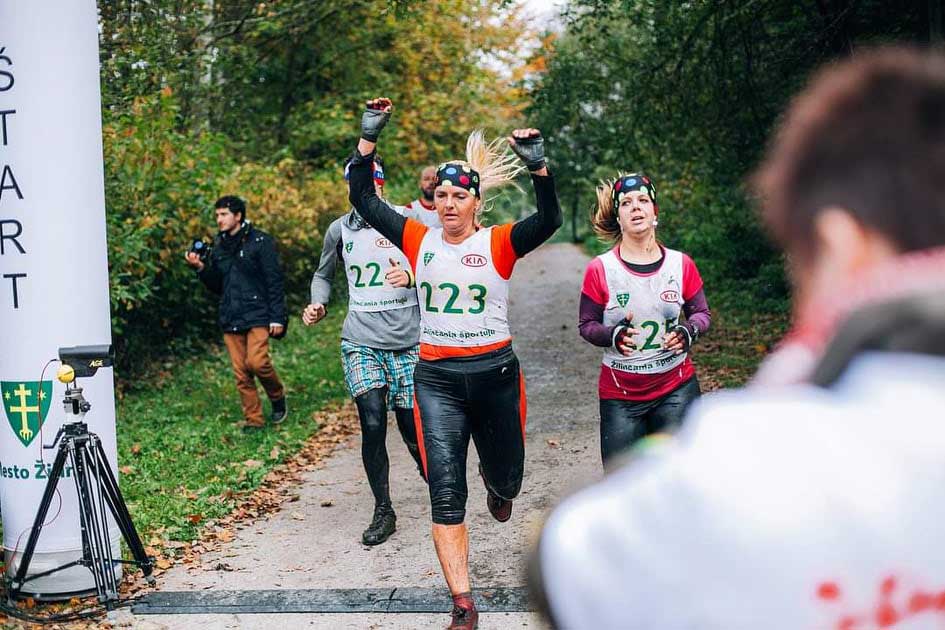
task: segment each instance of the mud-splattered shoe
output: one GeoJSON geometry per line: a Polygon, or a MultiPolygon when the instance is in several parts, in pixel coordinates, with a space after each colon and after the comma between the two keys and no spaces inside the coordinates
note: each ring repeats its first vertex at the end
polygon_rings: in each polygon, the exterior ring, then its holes
{"type": "Polygon", "coordinates": [[[487,506],[492,516],[499,522],[505,522],[509,520],[511,516],[513,502],[502,498],[494,494],[489,488],[484,476],[481,463],[479,467],[479,472],[487,491],[487,506]]]}
{"type": "Polygon", "coordinates": [[[389,504],[376,506],[371,524],[362,534],[362,541],[364,545],[372,546],[381,544],[387,540],[394,532],[396,528],[396,516],[391,506],[389,504]]]}
{"type": "Polygon", "coordinates": [[[453,595],[453,608],[451,614],[451,623],[447,630],[476,630],[478,626],[478,612],[470,592],[457,595],[453,595]]]}

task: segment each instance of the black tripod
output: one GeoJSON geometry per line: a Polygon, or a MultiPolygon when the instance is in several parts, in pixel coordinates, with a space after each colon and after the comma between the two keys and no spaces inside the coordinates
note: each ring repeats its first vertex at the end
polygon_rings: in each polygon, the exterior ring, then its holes
{"type": "MultiPolygon", "coordinates": [[[[83,389],[67,384],[63,402],[66,413],[77,416],[76,420],[64,424],[58,431],[52,444],[42,446],[48,450],[59,445],[29,537],[15,573],[5,578],[9,600],[24,596],[23,587],[31,581],[74,566],[85,566],[92,572],[97,598],[109,608],[118,603],[118,580],[115,570],[122,563],[135,565],[141,568],[149,584],[153,584],[153,559],[146,554],[108,462],[99,437],[88,430],[84,417],[91,407],[81,394],[83,389]],[[51,503],[68,458],[72,468],[72,474],[78,495],[82,545],[82,558],[50,570],[26,576],[51,503]],[[108,522],[106,516],[106,504],[135,560],[126,561],[114,557],[108,534],[108,522]]],[[[41,599],[43,595],[29,591],[28,595],[41,599]]]]}

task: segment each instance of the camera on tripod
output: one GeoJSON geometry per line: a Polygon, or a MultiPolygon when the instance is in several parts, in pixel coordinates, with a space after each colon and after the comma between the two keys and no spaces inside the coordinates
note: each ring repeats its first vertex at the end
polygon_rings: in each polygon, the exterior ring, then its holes
{"type": "MultiPolygon", "coordinates": [[[[99,368],[112,366],[114,361],[113,347],[108,344],[58,348],[60,367],[56,378],[66,385],[63,402],[65,412],[73,416],[60,427],[51,444],[42,447],[57,450],[27,542],[16,568],[10,567],[3,576],[9,602],[28,594],[24,589],[29,582],[75,566],[84,566],[91,572],[98,600],[110,609],[119,603],[119,565],[130,564],[140,568],[149,583],[153,583],[153,559],[147,555],[118,486],[117,479],[112,471],[99,436],[89,430],[84,420],[92,405],[83,397],[83,389],[74,385],[75,379],[94,376],[99,368]],[[73,472],[72,477],[79,502],[79,521],[77,525],[82,535],[82,557],[64,565],[29,575],[29,568],[51,504],[67,462],[73,472]],[[117,526],[134,559],[124,560],[113,552],[109,531],[109,513],[117,526]]],[[[38,599],[44,599],[41,593],[29,592],[38,599]]]]}

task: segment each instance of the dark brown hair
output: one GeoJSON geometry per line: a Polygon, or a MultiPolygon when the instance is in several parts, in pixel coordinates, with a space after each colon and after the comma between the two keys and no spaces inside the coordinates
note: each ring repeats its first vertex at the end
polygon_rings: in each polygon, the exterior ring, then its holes
{"type": "Polygon", "coordinates": [[[831,205],[847,210],[858,222],[884,235],[903,252],[945,245],[945,55],[904,48],[885,48],[862,53],[820,71],[805,90],[796,97],[785,116],[764,160],[749,182],[761,201],[763,219],[774,236],[791,254],[802,255],[814,252],[814,225],[817,214],[831,205]]]}

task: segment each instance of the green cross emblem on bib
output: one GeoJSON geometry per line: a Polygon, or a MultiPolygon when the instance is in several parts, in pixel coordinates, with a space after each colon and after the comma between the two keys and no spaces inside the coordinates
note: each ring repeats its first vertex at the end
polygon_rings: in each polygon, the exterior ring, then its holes
{"type": "Polygon", "coordinates": [[[618,304],[622,307],[626,307],[629,301],[629,293],[624,292],[622,293],[618,293],[616,297],[618,304]]]}
{"type": "Polygon", "coordinates": [[[434,257],[435,253],[433,252],[425,252],[423,258],[425,266],[426,265],[430,263],[434,257]]]}
{"type": "Polygon", "coordinates": [[[50,406],[53,386],[52,381],[16,381],[0,381],[0,395],[2,395],[4,410],[14,433],[24,446],[29,446],[38,434],[40,429],[44,422],[50,406]]]}
{"type": "Polygon", "coordinates": [[[345,251],[349,253],[352,251],[353,247],[353,242],[348,242],[346,243],[345,244],[345,251]]]}

